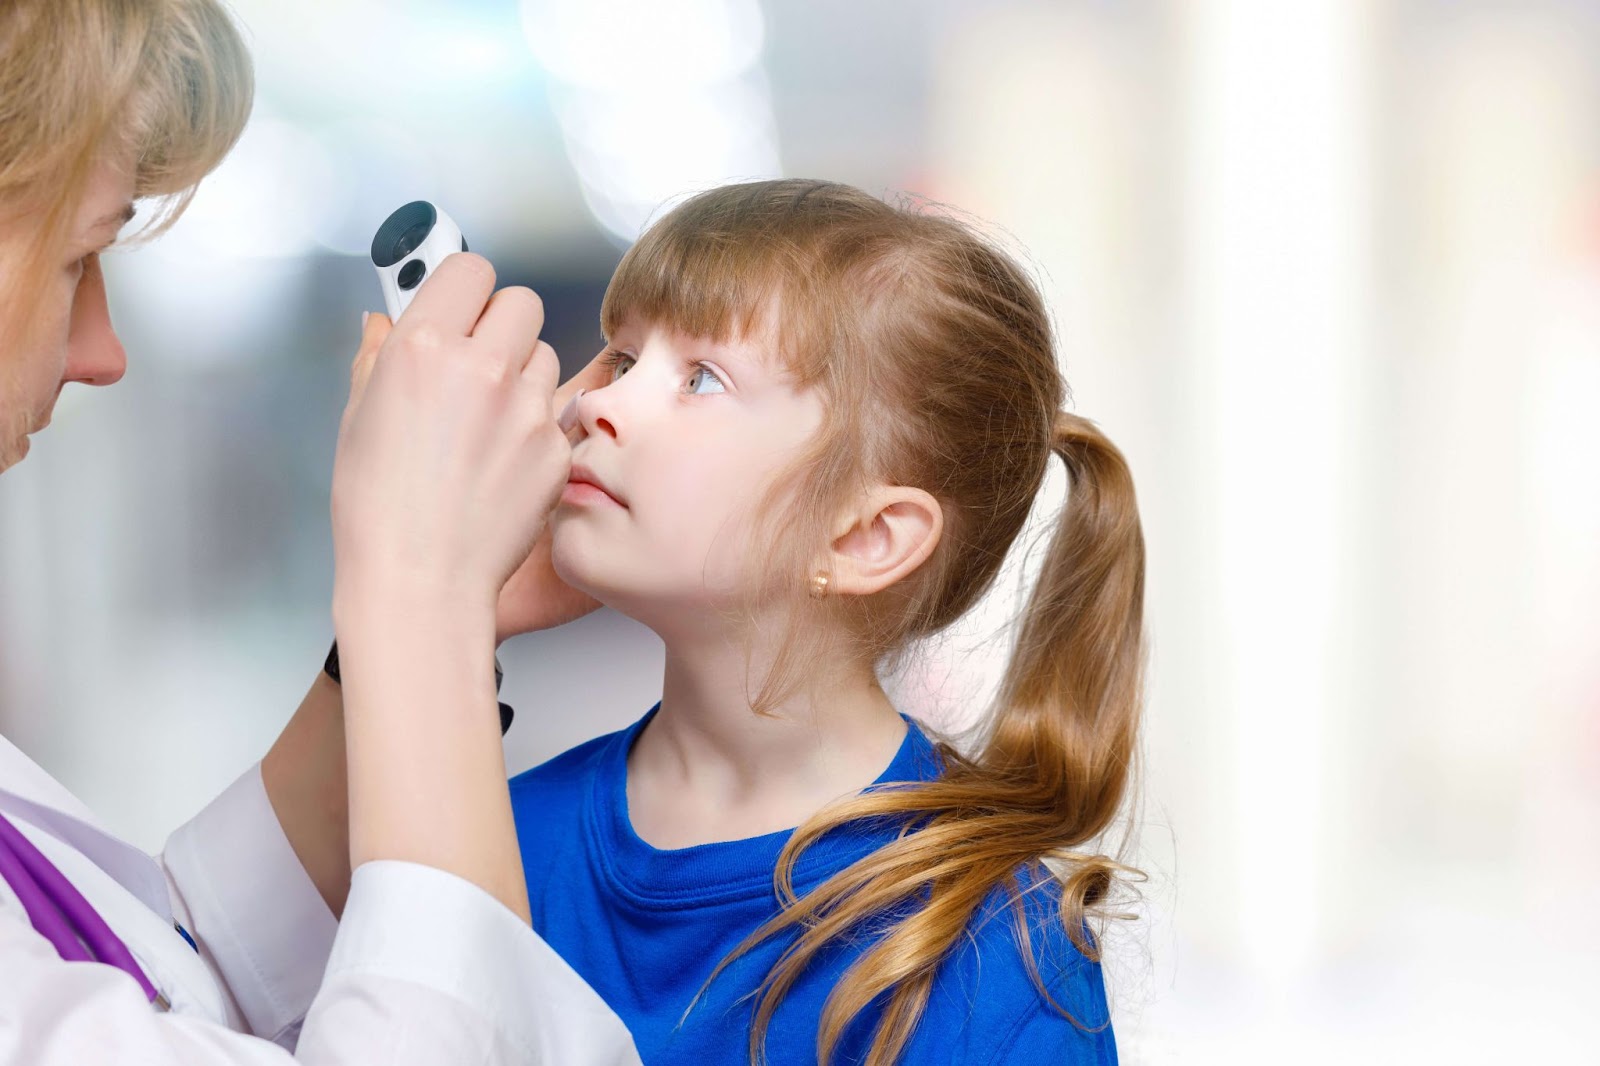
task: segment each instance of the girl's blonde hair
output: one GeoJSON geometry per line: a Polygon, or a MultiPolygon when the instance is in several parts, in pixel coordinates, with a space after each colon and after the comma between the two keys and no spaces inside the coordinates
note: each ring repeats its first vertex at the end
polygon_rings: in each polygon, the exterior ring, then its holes
{"type": "Polygon", "coordinates": [[[893,206],[848,186],[805,179],[725,186],[693,197],[659,220],[626,255],[605,294],[601,324],[609,337],[627,321],[652,322],[711,339],[770,338],[797,388],[818,387],[826,396],[824,424],[810,449],[758,506],[763,569],[788,581],[753,609],[782,611],[789,631],[751,707],[766,714],[799,687],[844,626],[865,665],[892,666],[915,640],[949,627],[989,589],[1031,509],[1052,456],[1065,462],[1071,488],[1023,619],[1013,658],[970,756],[939,740],[946,771],[939,780],[867,792],[824,809],[797,830],[780,856],[774,884],[784,907],[716,968],[788,929],[798,932],[757,990],[749,1052],[758,1061],[773,1011],[807,965],[834,942],[871,931],[875,938],[827,998],[818,1028],[817,1059],[827,1063],[850,1019],[886,995],[867,1062],[893,1062],[925,1008],[939,965],[962,939],[984,900],[996,891],[1009,898],[1027,965],[1044,993],[1028,942],[1020,872],[1047,873],[1061,893],[1060,917],[1072,942],[1092,959],[1100,956],[1085,919],[1108,917],[1113,888],[1137,873],[1095,849],[1121,808],[1132,777],[1142,700],[1144,547],[1130,472],[1122,455],[1090,421],[1062,410],[1069,393],[1057,364],[1049,318],[1036,288],[1015,262],[947,214],[893,206]],[[876,596],[812,598],[798,594],[828,548],[832,519],[873,481],[921,487],[938,499],[944,515],[943,537],[923,567],[876,596]],[[892,821],[906,831],[797,899],[792,874],[798,855],[828,832],[857,820],[892,821]],[[903,914],[879,937],[885,914],[903,914]]]}
{"type": "Polygon", "coordinates": [[[0,322],[10,333],[0,337],[0,360],[26,344],[40,296],[58,268],[76,212],[97,165],[104,159],[132,156],[135,196],[169,198],[139,234],[148,238],[166,229],[187,206],[200,179],[216,167],[241,135],[251,107],[254,79],[247,49],[228,13],[217,0],[6,0],[0,7],[0,220],[10,227],[26,219],[33,235],[0,279],[0,322]]]}

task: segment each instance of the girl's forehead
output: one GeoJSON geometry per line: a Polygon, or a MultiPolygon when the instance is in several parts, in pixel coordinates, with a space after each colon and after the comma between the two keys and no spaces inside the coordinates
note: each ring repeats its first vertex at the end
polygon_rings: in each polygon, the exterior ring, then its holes
{"type": "Polygon", "coordinates": [[[630,317],[609,340],[614,345],[662,346],[686,357],[710,359],[728,364],[733,369],[742,369],[768,376],[781,374],[782,368],[777,346],[766,330],[749,334],[737,334],[721,339],[710,336],[691,334],[664,322],[646,322],[630,317]]]}

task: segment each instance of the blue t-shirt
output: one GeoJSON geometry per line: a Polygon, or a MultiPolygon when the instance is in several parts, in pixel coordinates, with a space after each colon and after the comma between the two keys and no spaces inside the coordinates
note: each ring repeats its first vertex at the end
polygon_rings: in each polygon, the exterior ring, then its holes
{"type": "MultiPolygon", "coordinates": [[[[680,1018],[719,961],[779,907],[772,882],[777,857],[792,831],[671,850],[658,850],[635,835],[626,808],[626,759],[633,742],[660,704],[631,727],[588,742],[512,779],[510,786],[535,928],[627,1024],[645,1064],[696,1066],[745,1062],[754,990],[795,934],[791,929],[747,953],[721,973],[680,1026],[680,1018]]],[[[1051,997],[1093,1032],[1078,1028],[1042,997],[1029,974],[1005,895],[997,890],[938,974],[927,1007],[900,1060],[907,1064],[1112,1064],[1117,1059],[1100,967],[1077,952],[1055,915],[1059,894],[1031,891],[1026,897],[1031,949],[1051,997]]],[[[768,1029],[766,1052],[771,1066],[815,1065],[817,1027],[827,993],[865,947],[862,943],[829,945],[781,1002],[768,1029]]],[[[896,837],[897,827],[854,824],[833,832],[803,852],[794,872],[797,894],[896,837]]],[[[908,734],[878,783],[932,779],[940,773],[940,758],[929,740],[908,717],[908,734]]],[[[857,1016],[837,1047],[835,1064],[864,1062],[881,999],[857,1016]]]]}

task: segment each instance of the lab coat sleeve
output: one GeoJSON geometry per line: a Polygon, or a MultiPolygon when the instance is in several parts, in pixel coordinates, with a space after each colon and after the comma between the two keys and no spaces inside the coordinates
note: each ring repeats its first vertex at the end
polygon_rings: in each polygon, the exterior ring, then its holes
{"type": "Polygon", "coordinates": [[[0,904],[0,1066],[76,1066],[98,1062],[138,1063],[142,1066],[330,1066],[473,1064],[477,1066],[634,1066],[639,1060],[623,1024],[529,927],[481,889],[451,874],[410,863],[383,860],[358,867],[321,988],[312,1001],[295,1051],[200,1016],[156,1013],[131,977],[108,965],[61,961],[48,941],[33,930],[13,897],[0,904]]]}
{"type": "Polygon", "coordinates": [[[257,762],[195,817],[172,834],[160,859],[167,873],[175,917],[196,937],[251,1032],[291,1047],[298,1027],[320,985],[337,929],[337,922],[295,854],[273,810],[257,762]]]}
{"type": "Polygon", "coordinates": [[[365,1061],[416,1063],[465,1062],[637,1066],[640,1061],[627,1028],[596,992],[520,918],[478,886],[445,871],[400,861],[372,861],[358,868],[321,992],[306,1019],[299,1047],[301,1057],[334,1063],[365,1061]],[[435,1000],[452,1003],[455,1027],[418,1025],[416,1007],[435,1000]],[[462,1053],[473,1045],[482,1048],[477,1058],[462,1053]]]}
{"type": "Polygon", "coordinates": [[[400,1062],[411,1044],[434,1049],[435,1061],[479,1061],[459,1051],[477,1041],[484,1061],[500,1061],[497,1042],[517,1050],[510,1062],[585,1063],[637,1062],[626,1028],[590,987],[541,938],[486,892],[458,877],[416,863],[367,863],[353,879],[342,926],[334,917],[297,858],[273,810],[257,763],[170,838],[163,856],[176,914],[196,937],[237,1007],[249,1032],[333,1062],[375,1061],[372,1040],[401,1041],[386,1053],[400,1062]],[[444,996],[457,1006],[440,1014],[457,1033],[447,1042],[430,1019],[427,1000],[444,996]],[[314,1027],[308,1014],[320,989],[323,1021],[314,1027]],[[548,1017],[530,1009],[530,1000],[560,1007],[548,1017]]]}

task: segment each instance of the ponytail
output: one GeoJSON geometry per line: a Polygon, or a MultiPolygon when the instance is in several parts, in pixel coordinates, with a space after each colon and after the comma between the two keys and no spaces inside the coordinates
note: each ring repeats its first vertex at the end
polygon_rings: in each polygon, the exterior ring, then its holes
{"type": "MultiPolygon", "coordinates": [[[[1088,958],[1098,960],[1099,948],[1086,934],[1086,918],[1099,913],[1123,864],[1105,855],[1082,851],[1113,824],[1128,788],[1142,704],[1144,547],[1131,476],[1123,455],[1090,421],[1063,411],[1054,422],[1051,449],[1067,463],[1070,495],[1023,619],[1018,642],[976,754],[966,758],[943,740],[936,745],[947,770],[939,780],[876,790],[832,804],[795,831],[779,858],[775,884],[784,908],[730,953],[707,980],[756,945],[792,927],[801,930],[759,987],[750,1043],[751,1061],[762,1061],[763,1035],[780,1001],[823,947],[886,913],[911,906],[847,971],[827,999],[818,1028],[817,1061],[826,1064],[849,1022],[880,994],[890,993],[867,1059],[868,1066],[895,1062],[928,1000],[940,964],[962,939],[986,898],[997,890],[1008,893],[1024,942],[1027,935],[1015,879],[1019,869],[1043,868],[1061,887],[1060,917],[1073,944],[1088,958]],[[792,883],[794,864],[804,850],[834,829],[851,822],[884,819],[900,822],[910,831],[797,898],[792,883]]],[[[1048,998],[1025,941],[1023,953],[1040,992],[1048,998]]]]}

